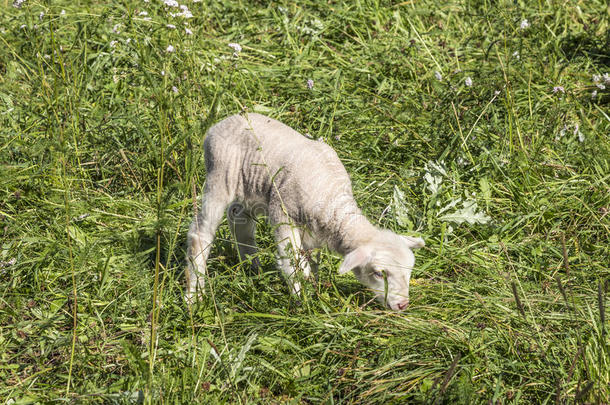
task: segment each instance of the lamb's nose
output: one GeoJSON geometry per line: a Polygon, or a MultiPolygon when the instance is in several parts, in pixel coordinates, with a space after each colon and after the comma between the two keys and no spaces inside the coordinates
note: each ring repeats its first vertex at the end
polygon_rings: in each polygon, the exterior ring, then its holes
{"type": "Polygon", "coordinates": [[[404,301],[399,303],[398,302],[397,306],[399,310],[404,310],[408,305],[409,301],[407,300],[404,301]]]}

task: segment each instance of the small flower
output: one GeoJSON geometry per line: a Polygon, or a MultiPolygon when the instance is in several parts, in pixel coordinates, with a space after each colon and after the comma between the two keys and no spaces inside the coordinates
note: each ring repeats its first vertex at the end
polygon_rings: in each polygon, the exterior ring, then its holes
{"type": "Polygon", "coordinates": [[[591,94],[591,99],[595,99],[596,98],[598,93],[597,90],[594,90],[591,94]]]}
{"type": "Polygon", "coordinates": [[[26,27],[26,26],[27,25],[23,24],[18,28],[23,29],[27,28],[26,27]]]}
{"type": "Polygon", "coordinates": [[[39,20],[42,21],[44,17],[45,13],[44,12],[40,12],[39,16],[39,20]]]}
{"type": "Polygon", "coordinates": [[[553,94],[555,94],[559,92],[561,93],[565,93],[565,90],[563,86],[554,86],[553,89],[553,94]]]}
{"type": "Polygon", "coordinates": [[[172,45],[168,45],[167,49],[166,47],[166,52],[171,53],[172,53],[176,50],[175,49],[172,45]]]}
{"type": "Polygon", "coordinates": [[[438,81],[442,81],[443,78],[441,73],[439,71],[435,71],[434,75],[435,77],[438,81]]]}
{"type": "Polygon", "coordinates": [[[520,59],[520,56],[519,51],[514,51],[516,52],[513,52],[512,56],[517,59],[520,59]]]}
{"type": "Polygon", "coordinates": [[[175,93],[178,93],[178,88],[176,86],[172,86],[171,90],[175,93]]]}
{"type": "Polygon", "coordinates": [[[130,43],[132,39],[131,38],[127,38],[126,40],[126,44],[129,44],[130,43]]]}
{"type": "Polygon", "coordinates": [[[602,77],[605,83],[606,84],[610,84],[610,74],[608,73],[604,73],[602,77]]]}
{"type": "Polygon", "coordinates": [[[60,13],[61,16],[62,14],[62,16],[66,14],[66,12],[63,8],[60,13]]]}
{"type": "Polygon", "coordinates": [[[16,263],[16,259],[14,258],[11,259],[7,261],[0,261],[0,269],[4,269],[3,268],[12,266],[16,263]]]}
{"type": "Polygon", "coordinates": [[[185,18],[192,18],[193,16],[192,14],[186,5],[181,5],[179,6],[182,11],[179,15],[185,18]]]}
{"type": "Polygon", "coordinates": [[[14,0],[12,4],[14,8],[21,8],[22,6],[25,2],[25,0],[14,0]]]}
{"type": "Polygon", "coordinates": [[[119,41],[113,40],[112,39],[109,44],[111,48],[115,48],[118,42],[119,41]]]}
{"type": "Polygon", "coordinates": [[[597,83],[596,86],[598,88],[601,90],[605,90],[605,88],[606,88],[604,84],[600,83],[597,83]]]}
{"type": "Polygon", "coordinates": [[[595,84],[596,83],[600,82],[601,78],[601,76],[597,74],[595,74],[592,76],[592,80],[595,84]]]}
{"type": "Polygon", "coordinates": [[[168,24],[167,23],[166,28],[171,29],[176,29],[176,26],[172,24],[168,24]]]}
{"type": "Polygon", "coordinates": [[[164,4],[169,7],[179,7],[179,5],[177,1],[175,0],[164,0],[164,4]]]}
{"type": "Polygon", "coordinates": [[[500,95],[501,91],[500,93],[500,90],[495,90],[494,92],[494,96],[496,97],[500,95]]]}
{"type": "Polygon", "coordinates": [[[520,25],[520,29],[524,30],[530,27],[530,24],[527,19],[525,19],[521,21],[520,25]]]}
{"type": "Polygon", "coordinates": [[[307,88],[310,90],[312,90],[314,86],[314,81],[312,79],[308,79],[307,82],[307,88]]]}
{"type": "MultiPolygon", "coordinates": [[[[573,134],[578,137],[579,142],[584,142],[585,138],[584,136],[579,129],[579,123],[575,123],[574,127],[573,134]]],[[[564,128],[566,128],[565,125],[564,128]]]]}
{"type": "Polygon", "coordinates": [[[149,14],[145,11],[142,11],[138,13],[138,16],[146,16],[149,14]]]}
{"type": "Polygon", "coordinates": [[[563,136],[565,136],[567,129],[567,125],[564,124],[563,128],[560,130],[559,134],[556,135],[555,140],[555,141],[559,141],[563,136]]]}
{"type": "Polygon", "coordinates": [[[161,72],[161,76],[165,76],[165,72],[163,69],[161,72]]]}
{"type": "Polygon", "coordinates": [[[470,78],[472,77],[467,77],[465,80],[465,85],[469,87],[471,87],[473,83],[472,79],[470,78]]]}
{"type": "Polygon", "coordinates": [[[193,34],[192,30],[191,30],[187,27],[185,27],[185,31],[186,35],[191,35],[193,34]]]}
{"type": "Polygon", "coordinates": [[[228,46],[234,50],[234,56],[238,56],[238,54],[242,51],[242,47],[237,43],[229,43],[228,46]]]}
{"type": "Polygon", "coordinates": [[[114,25],[112,30],[114,34],[119,34],[120,32],[120,28],[121,24],[116,24],[114,25]]]}

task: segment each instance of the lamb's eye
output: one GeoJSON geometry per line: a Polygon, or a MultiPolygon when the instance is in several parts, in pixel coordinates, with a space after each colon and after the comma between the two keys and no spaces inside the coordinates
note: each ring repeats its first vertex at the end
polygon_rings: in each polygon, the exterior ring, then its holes
{"type": "Polygon", "coordinates": [[[377,278],[379,279],[383,279],[384,277],[384,273],[381,271],[373,271],[373,275],[377,278]]]}

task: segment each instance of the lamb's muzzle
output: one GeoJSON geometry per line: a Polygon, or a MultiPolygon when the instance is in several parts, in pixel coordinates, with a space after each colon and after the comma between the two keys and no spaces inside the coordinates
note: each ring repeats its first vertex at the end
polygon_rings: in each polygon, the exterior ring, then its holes
{"type": "Polygon", "coordinates": [[[408,304],[409,282],[415,258],[412,250],[425,246],[423,239],[399,235],[376,227],[364,217],[354,200],[349,176],[332,148],[324,143],[309,139],[276,120],[257,114],[231,115],[209,129],[204,143],[205,161],[207,173],[201,210],[192,222],[188,235],[186,301],[191,302],[203,293],[207,261],[216,230],[226,210],[231,231],[236,239],[240,258],[251,257],[254,266],[258,265],[255,231],[255,218],[260,215],[267,216],[274,229],[277,246],[277,262],[285,277],[291,293],[300,294],[299,274],[309,279],[315,269],[302,253],[325,245],[346,257],[338,270],[341,274],[352,270],[360,281],[374,291],[380,301],[393,310],[404,310],[408,304]]]}

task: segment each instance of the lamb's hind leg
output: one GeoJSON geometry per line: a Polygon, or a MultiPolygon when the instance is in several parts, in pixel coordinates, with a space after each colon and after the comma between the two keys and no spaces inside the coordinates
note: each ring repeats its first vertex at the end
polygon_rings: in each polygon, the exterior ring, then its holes
{"type": "Polygon", "coordinates": [[[227,216],[231,231],[237,243],[240,260],[245,261],[249,255],[252,261],[252,269],[256,269],[260,267],[260,260],[256,257],[257,249],[255,236],[256,228],[256,223],[252,213],[248,211],[242,203],[238,202],[232,202],[227,209],[227,216]]]}
{"type": "Polygon", "coordinates": [[[201,211],[197,214],[192,223],[188,232],[187,251],[187,267],[186,272],[187,284],[185,296],[185,300],[189,303],[202,296],[204,289],[204,279],[206,272],[206,264],[212,245],[215,233],[222,219],[225,208],[229,202],[229,198],[221,192],[213,188],[206,185],[204,192],[201,211]]]}
{"type": "Polygon", "coordinates": [[[282,224],[277,226],[275,234],[278,252],[278,266],[283,273],[291,293],[299,295],[301,287],[298,277],[298,272],[302,272],[303,276],[309,277],[311,271],[309,263],[303,255],[302,247],[301,234],[299,229],[288,224],[282,224]]]}

